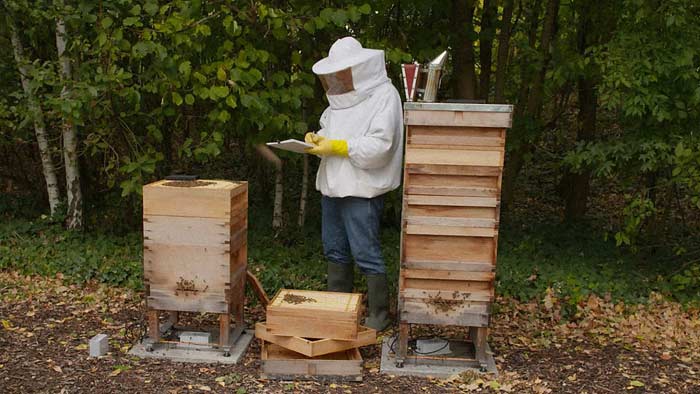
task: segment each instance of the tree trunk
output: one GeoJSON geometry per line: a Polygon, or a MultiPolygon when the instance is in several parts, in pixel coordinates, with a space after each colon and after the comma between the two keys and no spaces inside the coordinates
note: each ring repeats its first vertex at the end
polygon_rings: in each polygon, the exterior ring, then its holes
{"type": "Polygon", "coordinates": [[[484,0],[483,4],[483,8],[479,38],[480,77],[479,78],[479,98],[487,102],[490,94],[492,58],[492,50],[493,44],[496,34],[497,5],[496,0],[484,0]]]}
{"type": "Polygon", "coordinates": [[[51,154],[44,122],[43,112],[36,98],[31,90],[29,79],[29,70],[26,64],[27,60],[24,54],[24,49],[18,33],[11,16],[7,15],[6,20],[9,27],[14,54],[20,76],[22,86],[28,100],[28,106],[32,116],[36,138],[39,149],[42,164],[42,168],[47,188],[50,211],[52,215],[56,212],[57,207],[60,202],[60,193],[57,179],[55,166],[51,154]]]}
{"type": "MultiPolygon", "coordinates": [[[[581,169],[579,173],[574,173],[567,169],[562,179],[560,188],[565,204],[565,221],[570,222],[582,219],[586,214],[588,197],[590,192],[590,169],[581,169]]],[[[579,77],[577,84],[579,109],[578,118],[577,142],[585,142],[592,140],[596,130],[597,107],[596,78],[589,69],[583,76],[579,77]]],[[[579,54],[584,57],[587,49],[592,43],[592,20],[591,16],[592,8],[590,3],[584,3],[580,11],[577,36],[577,45],[579,54]]]]}
{"type": "MultiPolygon", "coordinates": [[[[551,57],[550,46],[555,36],[560,0],[549,0],[547,4],[540,43],[540,54],[542,62],[529,87],[524,83],[521,89],[521,96],[516,109],[516,115],[521,121],[524,115],[528,118],[529,127],[540,127],[543,104],[544,90],[544,79],[551,57]],[[528,105],[525,106],[525,97],[528,105]]],[[[502,193],[502,205],[504,209],[508,209],[513,204],[515,183],[525,162],[526,155],[534,149],[533,139],[523,138],[511,153],[508,161],[505,166],[502,193]]],[[[530,38],[532,43],[533,33],[532,29],[530,38]]],[[[534,14],[539,11],[533,10],[534,14]]],[[[537,19],[536,15],[533,20],[537,19]]]]}
{"type": "Polygon", "coordinates": [[[303,157],[303,174],[300,197],[300,203],[297,223],[299,228],[303,228],[305,221],[308,192],[309,163],[308,156],[306,153],[303,157]]]}
{"type": "MultiPolygon", "coordinates": [[[[81,228],[83,223],[83,209],[78,156],[78,141],[77,132],[71,118],[71,114],[64,113],[62,129],[64,161],[65,165],[67,204],[67,228],[72,229],[81,228]]],[[[61,100],[67,100],[70,96],[70,89],[69,85],[72,81],[70,60],[65,53],[66,41],[66,31],[64,22],[62,18],[58,16],[56,24],[56,42],[63,86],[61,93],[61,100]]]]}
{"type": "MultiPolygon", "coordinates": [[[[528,62],[535,59],[527,59],[521,63],[521,84],[518,95],[514,118],[521,118],[526,112],[526,105],[528,100],[528,96],[530,92],[530,86],[533,78],[530,71],[528,62]]],[[[534,50],[537,42],[537,33],[540,22],[540,11],[542,0],[535,0],[534,6],[525,12],[529,12],[527,17],[528,23],[528,47],[534,50]]]]}
{"type": "Polygon", "coordinates": [[[259,154],[269,162],[274,165],[276,173],[275,182],[275,191],[273,213],[272,228],[276,230],[281,229],[284,223],[283,218],[283,162],[270,148],[263,144],[255,145],[255,148],[259,154]]]}
{"type": "Polygon", "coordinates": [[[504,92],[506,76],[509,60],[508,58],[512,24],[511,20],[514,6],[514,0],[506,0],[504,6],[501,28],[498,40],[498,45],[497,60],[495,80],[495,103],[504,103],[504,92]]]}
{"type": "Polygon", "coordinates": [[[453,26],[457,27],[457,32],[454,36],[454,66],[453,64],[455,79],[455,94],[456,98],[465,99],[472,99],[476,98],[477,88],[477,82],[475,70],[475,58],[473,44],[474,37],[473,20],[475,0],[453,0],[452,4],[453,8],[453,26]]]}
{"type": "MultiPolygon", "coordinates": [[[[587,208],[587,203],[590,190],[590,170],[586,169],[582,169],[577,174],[567,170],[564,174],[561,187],[563,196],[565,201],[565,221],[571,222],[584,218],[587,208]]],[[[595,92],[595,84],[590,78],[580,78],[578,82],[578,89],[579,111],[578,117],[579,123],[577,142],[589,141],[594,137],[596,126],[597,100],[595,92]]]]}
{"type": "Polygon", "coordinates": [[[544,80],[551,58],[551,54],[550,47],[555,35],[559,8],[560,0],[550,0],[547,4],[544,23],[540,45],[542,63],[534,79],[529,98],[527,108],[528,112],[533,118],[538,119],[541,117],[544,92],[544,80]]]}

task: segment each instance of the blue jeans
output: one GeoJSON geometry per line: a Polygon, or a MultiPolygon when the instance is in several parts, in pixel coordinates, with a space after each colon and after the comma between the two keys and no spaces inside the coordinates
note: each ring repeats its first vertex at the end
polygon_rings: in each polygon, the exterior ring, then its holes
{"type": "Polygon", "coordinates": [[[380,223],[384,202],[384,195],[371,198],[350,197],[336,198],[322,196],[322,237],[324,253],[329,261],[340,264],[352,264],[352,257],[363,274],[385,274],[385,264],[381,254],[380,231],[380,223]]]}

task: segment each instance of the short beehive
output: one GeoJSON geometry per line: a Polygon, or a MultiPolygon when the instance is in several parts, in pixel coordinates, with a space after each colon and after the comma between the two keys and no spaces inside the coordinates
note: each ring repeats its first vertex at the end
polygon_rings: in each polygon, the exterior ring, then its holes
{"type": "Polygon", "coordinates": [[[362,294],[281,289],[267,307],[266,329],[269,334],[284,336],[295,336],[305,338],[319,338],[343,340],[357,340],[361,328],[360,323],[362,294]]]}
{"type": "Polygon", "coordinates": [[[242,313],[247,259],[247,183],[216,180],[176,181],[162,180],[143,187],[144,265],[144,276],[147,293],[147,305],[150,310],[201,312],[228,314],[234,311],[242,313]]]}

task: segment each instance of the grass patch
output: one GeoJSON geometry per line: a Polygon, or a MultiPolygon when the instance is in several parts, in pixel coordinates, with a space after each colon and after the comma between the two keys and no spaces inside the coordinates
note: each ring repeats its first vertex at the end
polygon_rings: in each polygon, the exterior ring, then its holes
{"type": "Polygon", "coordinates": [[[653,257],[630,253],[615,246],[614,240],[606,241],[600,229],[584,224],[572,226],[549,222],[517,222],[501,229],[497,275],[497,293],[523,300],[543,297],[548,288],[572,307],[594,294],[616,300],[637,303],[648,299],[650,293],[657,292],[683,302],[697,302],[700,298],[700,288],[697,284],[685,285],[678,281],[683,274],[681,263],[671,255],[659,254],[653,257]]]}
{"type": "MultiPolygon", "coordinates": [[[[572,307],[592,294],[638,303],[654,291],[684,302],[697,302],[700,298],[697,280],[680,276],[676,265],[629,254],[603,239],[599,230],[583,226],[573,227],[547,223],[510,223],[501,229],[497,277],[497,293],[522,300],[541,299],[548,289],[572,307]]],[[[142,243],[140,231],[117,235],[101,231],[70,232],[46,218],[37,220],[11,219],[0,222],[0,269],[14,269],[26,274],[54,275],[61,271],[71,282],[80,283],[90,280],[138,289],[142,288],[142,243]]],[[[270,294],[280,288],[325,289],[325,268],[318,223],[312,221],[303,231],[293,228],[276,235],[270,231],[267,218],[251,218],[249,236],[249,264],[270,294]]],[[[393,294],[395,294],[399,268],[399,233],[397,228],[385,227],[382,236],[383,248],[393,294]]],[[[356,274],[356,289],[365,290],[364,276],[356,274]]]]}

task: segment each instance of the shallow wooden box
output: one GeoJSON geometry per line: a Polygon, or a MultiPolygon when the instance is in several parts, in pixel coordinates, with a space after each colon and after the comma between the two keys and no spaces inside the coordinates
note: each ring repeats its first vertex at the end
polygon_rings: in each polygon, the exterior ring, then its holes
{"type": "Polygon", "coordinates": [[[334,353],[364,346],[371,345],[376,343],[376,330],[367,327],[361,326],[358,335],[358,339],[354,340],[318,339],[310,339],[294,336],[285,336],[270,334],[265,323],[256,323],[255,328],[255,336],[263,341],[275,344],[308,357],[315,357],[327,354],[334,353]]]}
{"type": "Polygon", "coordinates": [[[155,310],[196,312],[231,313],[237,306],[242,312],[247,256],[247,183],[216,180],[186,181],[169,181],[165,180],[152,183],[143,187],[144,267],[148,309],[155,310]]]}
{"type": "Polygon", "coordinates": [[[363,361],[359,350],[355,348],[338,352],[315,357],[308,357],[284,348],[278,345],[262,341],[261,359],[262,363],[262,378],[266,379],[289,380],[327,380],[362,381],[362,365],[363,361]]]}
{"type": "Polygon", "coordinates": [[[267,308],[267,317],[266,322],[267,332],[273,335],[312,338],[348,340],[357,340],[362,312],[362,294],[356,293],[342,293],[299,290],[281,289],[270,302],[267,308]]]}

